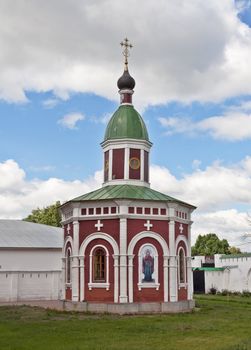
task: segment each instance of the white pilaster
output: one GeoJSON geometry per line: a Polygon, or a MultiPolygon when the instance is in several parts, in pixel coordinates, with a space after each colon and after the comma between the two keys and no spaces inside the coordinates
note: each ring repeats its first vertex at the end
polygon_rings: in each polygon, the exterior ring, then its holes
{"type": "Polygon", "coordinates": [[[72,268],[72,301],[79,301],[79,259],[78,255],[79,249],[79,222],[74,220],[73,225],[73,249],[72,268]]]}
{"type": "Polygon", "coordinates": [[[169,263],[170,269],[170,301],[173,302],[177,301],[177,263],[175,247],[175,221],[170,219],[169,224],[169,237],[170,257],[170,261],[169,259],[170,265],[169,263]]]}
{"type": "MultiPolygon", "coordinates": [[[[126,303],[128,302],[127,289],[127,219],[121,216],[120,221],[120,289],[119,302],[122,303],[126,303]]],[[[127,207],[123,206],[120,207],[121,213],[123,216],[124,212],[127,212],[127,207]]]]}
{"type": "Polygon", "coordinates": [[[168,276],[169,278],[168,273],[168,259],[169,257],[165,255],[164,254],[163,258],[164,280],[164,302],[168,302],[168,276]]]}
{"type": "Polygon", "coordinates": [[[119,284],[119,256],[117,255],[113,255],[114,261],[114,302],[117,303],[118,303],[119,299],[119,292],[118,288],[119,284]]]}
{"type": "Polygon", "coordinates": [[[188,227],[188,244],[187,261],[186,260],[187,268],[187,282],[188,288],[187,292],[188,296],[188,300],[192,300],[193,298],[193,276],[191,260],[191,224],[189,224],[188,227]]]}
{"type": "Polygon", "coordinates": [[[108,160],[109,158],[108,163],[109,163],[108,174],[108,181],[111,181],[112,179],[112,169],[113,163],[112,165],[113,161],[113,151],[111,148],[109,151],[108,160]]]}
{"type": "Polygon", "coordinates": [[[62,285],[63,286],[62,289],[62,300],[65,300],[66,296],[65,295],[65,291],[66,275],[66,259],[64,256],[62,259],[62,285]]]}
{"type": "Polygon", "coordinates": [[[85,269],[84,260],[84,256],[81,256],[80,259],[80,273],[79,271],[80,275],[80,301],[84,301],[85,297],[85,287],[84,283],[85,277],[85,269]]]}
{"type": "Polygon", "coordinates": [[[140,180],[143,181],[144,181],[144,151],[142,148],[140,151],[140,180]]]}
{"type": "Polygon", "coordinates": [[[129,179],[129,148],[127,147],[125,148],[124,163],[124,179],[127,180],[129,179]]]}
{"type": "Polygon", "coordinates": [[[129,255],[128,258],[128,289],[129,299],[129,303],[132,303],[133,301],[133,261],[134,255],[129,255]]]}

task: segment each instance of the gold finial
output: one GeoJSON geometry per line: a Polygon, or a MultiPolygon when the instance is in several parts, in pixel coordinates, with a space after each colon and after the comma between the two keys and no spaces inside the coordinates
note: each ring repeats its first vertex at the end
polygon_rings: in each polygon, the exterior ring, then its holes
{"type": "Polygon", "coordinates": [[[124,41],[123,41],[119,44],[124,48],[123,53],[123,54],[125,58],[125,69],[127,72],[128,68],[128,58],[130,55],[129,48],[130,50],[133,46],[134,45],[130,44],[128,39],[126,38],[125,37],[124,41]]]}

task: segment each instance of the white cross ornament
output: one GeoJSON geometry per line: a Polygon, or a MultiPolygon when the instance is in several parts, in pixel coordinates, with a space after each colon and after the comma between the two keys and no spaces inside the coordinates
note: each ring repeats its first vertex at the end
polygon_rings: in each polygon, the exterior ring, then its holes
{"type": "Polygon", "coordinates": [[[97,224],[96,222],[95,227],[96,227],[99,232],[101,230],[99,229],[103,227],[103,225],[100,220],[97,220],[97,224]]]}
{"type": "Polygon", "coordinates": [[[182,224],[180,224],[179,228],[180,234],[182,234],[184,229],[182,224]]]}
{"type": "Polygon", "coordinates": [[[150,220],[147,220],[147,224],[146,222],[144,225],[147,229],[148,232],[152,226],[153,228],[153,224],[150,223],[150,220]]]}
{"type": "Polygon", "coordinates": [[[70,235],[70,232],[71,228],[69,223],[67,226],[67,234],[70,235]]]}

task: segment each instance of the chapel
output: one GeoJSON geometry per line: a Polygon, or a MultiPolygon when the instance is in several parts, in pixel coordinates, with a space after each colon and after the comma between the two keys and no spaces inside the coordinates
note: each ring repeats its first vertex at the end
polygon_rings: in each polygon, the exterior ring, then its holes
{"type": "Polygon", "coordinates": [[[61,209],[64,232],[63,263],[63,298],[66,303],[78,305],[79,309],[88,311],[129,313],[146,312],[175,312],[189,310],[194,307],[191,261],[191,214],[196,207],[152,189],[149,182],[149,155],[152,146],[144,120],[134,107],[132,101],[135,85],[135,81],[128,70],[128,52],[132,46],[126,38],[121,44],[125,58],[124,71],[117,83],[120,97],[120,104],[108,123],[101,146],[103,150],[104,163],[103,184],[101,188],[73,199],[62,205],[61,209]]]}

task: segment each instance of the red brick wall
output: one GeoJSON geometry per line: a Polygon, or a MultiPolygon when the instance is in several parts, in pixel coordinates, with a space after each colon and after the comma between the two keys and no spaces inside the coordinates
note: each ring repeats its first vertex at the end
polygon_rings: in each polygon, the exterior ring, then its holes
{"type": "Polygon", "coordinates": [[[149,180],[149,153],[146,151],[144,151],[144,181],[148,182],[149,180]]]}
{"type": "MultiPolygon", "coordinates": [[[[146,231],[146,227],[144,225],[147,221],[143,219],[128,219],[127,221],[128,240],[128,244],[135,235],[143,231],[146,231]]],[[[162,236],[167,243],[168,246],[169,244],[169,222],[164,220],[150,220],[151,224],[153,224],[152,231],[156,232],[162,236]]]]}
{"type": "Polygon", "coordinates": [[[108,181],[109,165],[109,151],[106,151],[104,154],[104,181],[108,181]],[[108,163],[108,167],[107,165],[108,163]]]}
{"type": "Polygon", "coordinates": [[[178,301],[182,301],[187,300],[187,289],[184,288],[184,287],[180,287],[182,288],[178,289],[178,301]]]}
{"type": "MultiPolygon", "coordinates": [[[[175,239],[177,239],[177,238],[180,234],[180,229],[179,231],[180,223],[181,222],[175,222],[175,239]]],[[[182,224],[183,228],[183,230],[182,235],[184,235],[187,239],[188,237],[188,224],[182,224]]]]}
{"type": "Polygon", "coordinates": [[[65,240],[67,236],[69,236],[73,237],[73,223],[69,223],[70,229],[69,234],[67,228],[68,228],[68,224],[65,224],[64,227],[64,238],[65,240]]]}
{"type": "MultiPolygon", "coordinates": [[[[140,181],[140,167],[137,169],[132,169],[129,165],[129,179],[139,179],[140,181]]],[[[140,155],[140,149],[130,149],[130,157],[128,158],[132,159],[130,158],[135,158],[139,159],[140,163],[141,162],[140,155]]]]}
{"type": "MultiPolygon", "coordinates": [[[[101,221],[104,226],[101,229],[101,231],[106,233],[113,237],[116,241],[119,246],[119,219],[102,219],[101,221]]],[[[84,239],[91,234],[98,231],[95,225],[97,222],[97,220],[83,220],[85,221],[80,221],[79,238],[79,245],[81,245],[84,239]]]]}
{"type": "Polygon", "coordinates": [[[72,300],[72,289],[69,287],[66,288],[66,292],[65,296],[66,300],[72,300]]]}
{"type": "Polygon", "coordinates": [[[112,172],[112,179],[123,179],[124,177],[124,149],[113,149],[113,153],[112,172]]]}
{"type": "Polygon", "coordinates": [[[159,243],[155,239],[151,238],[144,238],[139,240],[136,245],[133,252],[135,256],[133,260],[134,271],[133,276],[133,298],[134,302],[155,302],[159,301],[159,302],[164,300],[163,277],[163,252],[161,247],[159,243]],[[144,244],[152,244],[157,249],[158,257],[158,283],[160,283],[159,291],[154,288],[143,288],[140,290],[138,290],[138,286],[139,276],[138,260],[139,248],[144,244]]]}
{"type": "Polygon", "coordinates": [[[91,241],[89,245],[87,246],[85,254],[85,299],[86,301],[105,302],[113,302],[114,300],[114,260],[112,255],[114,254],[113,250],[111,246],[108,242],[103,239],[94,239],[96,240],[91,241]],[[91,250],[94,246],[99,245],[99,244],[104,246],[108,249],[109,255],[109,279],[110,287],[108,291],[104,288],[94,288],[91,290],[89,290],[88,285],[89,281],[90,261],[89,257],[90,255],[91,250]]]}

